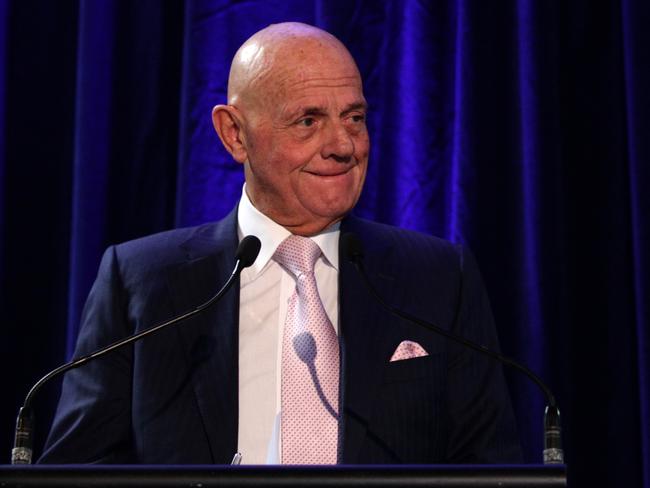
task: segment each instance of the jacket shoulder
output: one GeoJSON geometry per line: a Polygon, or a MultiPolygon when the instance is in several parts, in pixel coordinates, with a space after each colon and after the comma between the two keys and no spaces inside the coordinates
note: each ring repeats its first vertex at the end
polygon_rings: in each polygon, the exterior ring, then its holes
{"type": "Polygon", "coordinates": [[[223,251],[237,246],[237,233],[236,220],[232,214],[220,221],[184,228],[174,229],[146,236],[115,245],[110,247],[106,252],[114,255],[123,270],[137,269],[144,272],[153,268],[159,268],[200,258],[223,251]]]}
{"type": "Polygon", "coordinates": [[[370,250],[386,248],[390,249],[398,255],[405,257],[408,262],[415,262],[420,256],[427,261],[461,263],[464,252],[463,246],[449,241],[439,237],[368,220],[356,217],[349,217],[342,225],[342,232],[352,232],[358,235],[364,246],[370,250]]]}

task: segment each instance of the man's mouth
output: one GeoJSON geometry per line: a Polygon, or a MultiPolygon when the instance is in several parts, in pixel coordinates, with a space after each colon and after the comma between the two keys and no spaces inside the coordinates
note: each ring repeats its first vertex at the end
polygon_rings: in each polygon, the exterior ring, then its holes
{"type": "Polygon", "coordinates": [[[332,177],[341,176],[346,174],[350,172],[355,165],[350,165],[343,168],[339,168],[330,170],[306,170],[307,173],[315,176],[324,177],[332,177]]]}

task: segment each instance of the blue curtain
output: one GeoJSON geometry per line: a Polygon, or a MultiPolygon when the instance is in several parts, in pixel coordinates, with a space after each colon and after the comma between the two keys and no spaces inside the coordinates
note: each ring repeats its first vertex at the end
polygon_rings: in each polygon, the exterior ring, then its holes
{"type": "MultiPolygon", "coordinates": [[[[102,250],[109,244],[169,228],[218,219],[234,206],[241,191],[242,172],[221,147],[210,123],[210,107],[225,100],[229,62],[239,44],[268,23],[295,20],[321,26],[343,40],[358,61],[370,107],[371,161],[366,187],[356,211],[359,215],[467,243],[478,257],[490,294],[504,352],[525,361],[551,384],[563,410],[567,459],[574,486],[650,486],[650,219],[650,32],[650,4],[642,0],[506,1],[261,1],[189,0],[185,2],[87,0],[75,1],[0,0],[0,353],[6,393],[0,411],[0,462],[8,461],[15,413],[30,383],[72,354],[82,304],[93,280],[102,250]]],[[[540,462],[543,399],[535,389],[513,373],[509,378],[527,461],[540,462]]],[[[59,390],[50,385],[37,400],[39,441],[44,439],[59,390]]]]}

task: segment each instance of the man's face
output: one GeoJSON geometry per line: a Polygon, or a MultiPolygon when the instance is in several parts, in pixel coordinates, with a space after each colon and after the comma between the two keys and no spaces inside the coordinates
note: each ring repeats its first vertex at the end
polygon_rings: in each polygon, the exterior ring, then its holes
{"type": "Polygon", "coordinates": [[[314,56],[305,56],[305,52],[314,47],[306,46],[302,52],[288,57],[279,68],[273,68],[268,77],[256,87],[257,110],[241,112],[245,118],[244,131],[246,151],[245,172],[249,197],[257,209],[294,233],[309,235],[320,231],[345,216],[357,202],[361,192],[367,169],[369,150],[369,140],[366,125],[366,104],[358,71],[350,58],[332,49],[324,50],[314,63],[314,56]]]}

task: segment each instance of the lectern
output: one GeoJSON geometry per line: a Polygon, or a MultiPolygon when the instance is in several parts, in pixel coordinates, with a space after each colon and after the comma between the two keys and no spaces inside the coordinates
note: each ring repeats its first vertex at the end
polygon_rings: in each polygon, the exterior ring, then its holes
{"type": "Polygon", "coordinates": [[[137,487],[236,488],[321,487],[357,488],[390,487],[507,488],[566,487],[566,468],[562,465],[547,466],[529,465],[502,466],[498,465],[392,466],[273,467],[269,466],[173,466],[61,465],[7,466],[0,467],[0,487],[6,488],[31,487],[48,488],[101,487],[112,488],[137,487]]]}

